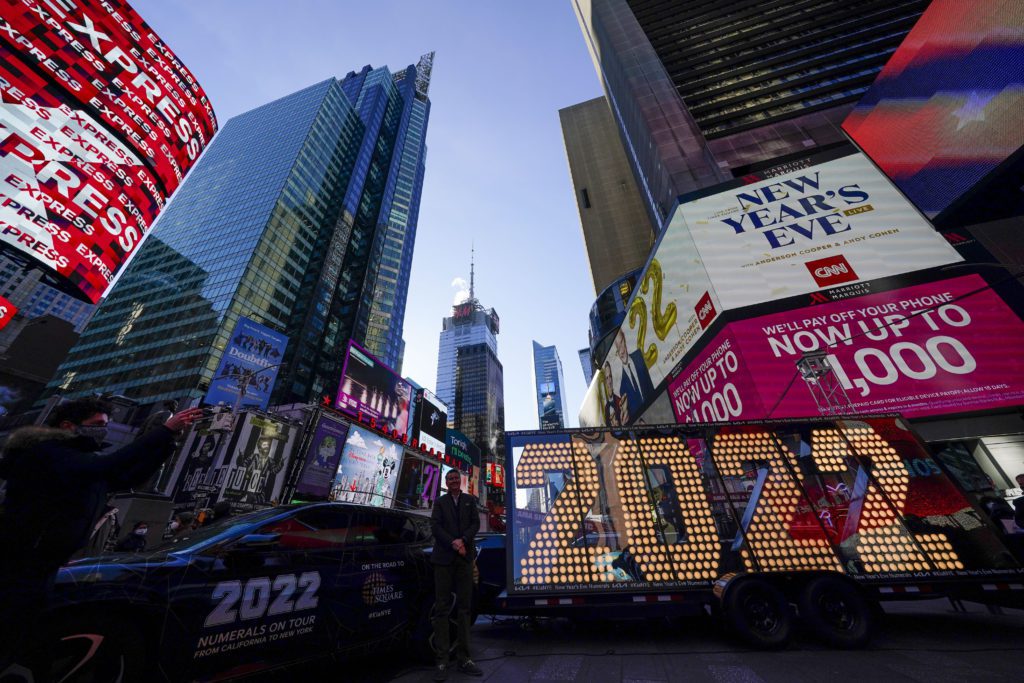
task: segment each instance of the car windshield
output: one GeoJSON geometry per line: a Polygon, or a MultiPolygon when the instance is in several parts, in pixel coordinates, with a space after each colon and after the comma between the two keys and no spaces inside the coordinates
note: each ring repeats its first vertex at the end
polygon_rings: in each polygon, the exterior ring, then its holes
{"type": "Polygon", "coordinates": [[[268,509],[231,517],[186,532],[166,541],[153,550],[157,552],[177,552],[185,550],[195,551],[241,532],[246,529],[286,512],[282,507],[268,509]]]}

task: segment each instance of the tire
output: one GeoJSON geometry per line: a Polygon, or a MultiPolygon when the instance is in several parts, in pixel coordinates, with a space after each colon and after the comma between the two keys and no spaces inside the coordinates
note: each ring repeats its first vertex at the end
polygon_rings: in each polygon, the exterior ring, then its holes
{"type": "Polygon", "coordinates": [[[147,643],[141,629],[127,618],[106,617],[98,615],[79,615],[61,618],[45,628],[44,639],[48,654],[47,668],[41,680],[70,683],[129,683],[152,676],[152,667],[147,665],[147,643]]]}
{"type": "Polygon", "coordinates": [[[845,649],[862,648],[869,640],[874,620],[872,608],[855,586],[839,578],[827,576],[812,579],[801,591],[798,605],[800,616],[816,638],[832,646],[845,649]]]}
{"type": "Polygon", "coordinates": [[[793,618],[788,600],[782,592],[770,583],[760,578],[741,579],[734,585],[728,587],[722,601],[722,609],[727,626],[738,638],[747,644],[760,649],[782,649],[788,642],[793,630],[793,618]]]}

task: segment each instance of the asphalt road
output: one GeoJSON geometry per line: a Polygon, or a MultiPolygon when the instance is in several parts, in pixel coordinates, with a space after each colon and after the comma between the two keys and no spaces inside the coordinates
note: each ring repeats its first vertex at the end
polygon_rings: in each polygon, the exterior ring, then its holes
{"type": "MultiPolygon", "coordinates": [[[[871,644],[865,650],[851,651],[834,650],[818,644],[810,633],[800,633],[785,651],[769,652],[750,650],[728,639],[710,618],[576,623],[563,620],[529,620],[481,617],[473,631],[475,660],[485,672],[484,681],[588,681],[749,683],[843,681],[918,681],[930,683],[980,681],[987,683],[1024,680],[1024,611],[1009,609],[994,614],[984,606],[965,604],[967,612],[957,612],[946,599],[885,605],[886,614],[871,644]]],[[[404,652],[397,651],[344,663],[329,663],[289,673],[283,680],[331,680],[414,683],[433,680],[430,667],[409,660],[404,652]]],[[[450,681],[477,680],[453,672],[450,681]]]]}

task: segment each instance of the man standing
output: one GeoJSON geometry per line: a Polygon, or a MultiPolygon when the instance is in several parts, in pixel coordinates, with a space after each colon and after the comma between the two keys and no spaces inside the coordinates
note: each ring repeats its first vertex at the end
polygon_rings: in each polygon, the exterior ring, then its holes
{"type": "Polygon", "coordinates": [[[447,679],[449,659],[449,617],[452,607],[452,593],[456,597],[457,630],[456,653],[460,672],[473,676],[481,676],[483,672],[469,657],[470,612],[473,583],[473,564],[475,557],[474,539],[479,531],[479,518],[476,497],[461,491],[461,475],[454,469],[448,472],[445,478],[448,493],[438,498],[433,505],[431,520],[434,544],[431,560],[434,566],[435,588],[435,601],[433,617],[434,644],[437,655],[437,664],[434,681],[443,681],[447,679]]]}
{"type": "Polygon", "coordinates": [[[627,350],[627,344],[624,334],[620,328],[615,339],[616,354],[622,366],[619,395],[625,400],[628,415],[623,417],[625,421],[633,421],[638,418],[645,399],[650,397],[653,393],[653,386],[642,352],[638,350],[630,354],[627,350]]]}

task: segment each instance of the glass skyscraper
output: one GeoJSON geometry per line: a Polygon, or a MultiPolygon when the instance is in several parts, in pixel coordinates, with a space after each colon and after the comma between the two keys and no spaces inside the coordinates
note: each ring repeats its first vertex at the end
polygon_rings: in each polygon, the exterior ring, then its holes
{"type": "Polygon", "coordinates": [[[100,391],[120,393],[145,403],[171,398],[194,399],[204,395],[236,323],[242,315],[288,335],[289,341],[271,403],[307,402],[336,391],[348,339],[354,339],[399,372],[404,348],[402,332],[424,170],[432,53],[398,73],[368,66],[341,79],[331,78],[228,120],[178,191],[138,253],[101,306],[47,390],[73,397],[100,391]]]}
{"type": "Polygon", "coordinates": [[[564,389],[564,380],[561,362],[555,346],[544,346],[533,340],[533,360],[534,382],[537,400],[538,422],[540,429],[562,429],[566,427],[567,410],[564,389]]]}
{"type": "Polygon", "coordinates": [[[486,343],[459,346],[456,352],[455,393],[452,411],[455,428],[470,438],[482,450],[484,463],[494,462],[505,465],[504,427],[503,368],[492,348],[486,343]]]}

